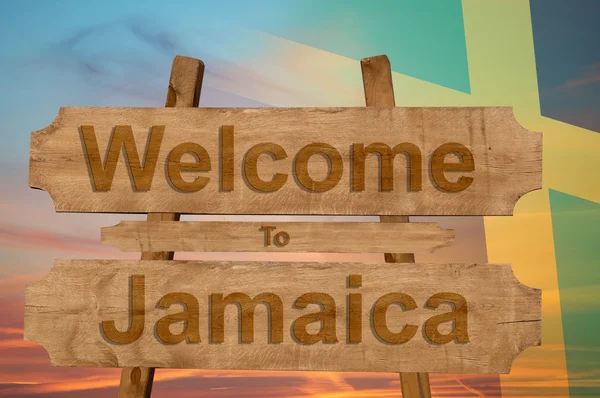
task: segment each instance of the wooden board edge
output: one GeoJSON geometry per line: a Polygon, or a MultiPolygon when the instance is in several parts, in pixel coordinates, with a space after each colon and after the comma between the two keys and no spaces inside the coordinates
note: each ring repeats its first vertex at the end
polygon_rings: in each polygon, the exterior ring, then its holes
{"type": "Polygon", "coordinates": [[[500,322],[507,328],[514,327],[520,329],[520,339],[515,339],[515,345],[511,356],[507,356],[505,367],[500,373],[503,374],[509,374],[515,361],[519,355],[528,349],[538,347],[542,345],[542,297],[543,293],[542,289],[529,286],[521,282],[514,273],[514,269],[511,264],[499,264],[496,266],[502,266],[509,269],[508,275],[512,278],[512,282],[517,290],[521,291],[523,296],[530,296],[531,300],[531,304],[528,308],[532,313],[528,319],[518,319],[500,322]]]}
{"type": "Polygon", "coordinates": [[[30,320],[29,315],[38,312],[31,309],[38,308],[31,304],[31,297],[33,293],[33,290],[41,287],[50,285],[55,276],[55,272],[62,264],[62,260],[55,260],[53,265],[49,272],[39,280],[25,285],[24,304],[24,321],[23,340],[35,342],[43,347],[47,351],[52,363],[52,356],[49,350],[44,345],[42,337],[32,332],[32,328],[29,326],[30,320]]]}
{"type": "Polygon", "coordinates": [[[523,186],[523,192],[514,196],[513,204],[509,216],[514,216],[514,210],[520,200],[528,194],[543,189],[543,133],[538,131],[530,130],[521,124],[517,119],[515,112],[515,108],[512,106],[506,106],[502,108],[509,108],[511,111],[512,118],[510,121],[516,126],[515,130],[519,129],[522,134],[527,134],[531,136],[531,142],[534,143],[536,152],[540,153],[540,158],[538,164],[539,168],[531,173],[536,177],[534,178],[529,178],[530,186],[523,186]]]}
{"type": "Polygon", "coordinates": [[[50,192],[45,189],[42,176],[40,176],[37,166],[37,161],[40,160],[40,155],[32,151],[36,147],[50,135],[58,129],[61,123],[65,109],[65,107],[60,107],[55,119],[48,125],[45,128],[31,132],[30,137],[30,148],[28,181],[30,188],[47,191],[51,198],[56,211],[56,203],[50,192]]]}

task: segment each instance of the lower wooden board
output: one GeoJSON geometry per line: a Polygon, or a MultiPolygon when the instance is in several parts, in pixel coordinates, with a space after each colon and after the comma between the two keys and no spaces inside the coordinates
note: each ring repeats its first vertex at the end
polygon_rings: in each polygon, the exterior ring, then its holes
{"type": "Polygon", "coordinates": [[[70,260],[56,261],[52,272],[41,281],[27,287],[25,305],[25,337],[46,347],[54,366],[144,367],[226,369],[465,373],[508,373],[515,358],[522,350],[541,343],[541,291],[524,286],[516,280],[509,265],[466,264],[310,263],[70,260]],[[267,300],[271,305],[225,304],[228,298],[252,299],[262,294],[256,301],[267,300]]]}
{"type": "Polygon", "coordinates": [[[182,252],[314,252],[349,253],[418,252],[430,252],[449,245],[453,242],[455,234],[453,230],[444,230],[434,223],[389,224],[361,222],[201,222],[147,222],[123,221],[115,226],[102,228],[101,239],[103,243],[118,246],[122,251],[151,252],[165,251],[182,252]]]}

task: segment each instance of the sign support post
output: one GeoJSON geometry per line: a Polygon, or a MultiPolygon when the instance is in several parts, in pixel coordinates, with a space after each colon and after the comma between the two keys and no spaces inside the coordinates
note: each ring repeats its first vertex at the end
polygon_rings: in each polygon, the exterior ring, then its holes
{"type": "MultiPolygon", "coordinates": [[[[395,107],[395,102],[390,62],[386,55],[361,59],[361,66],[366,106],[369,107],[395,107]]],[[[401,388],[403,398],[431,398],[429,379],[428,373],[400,373],[401,388]]],[[[415,258],[413,253],[384,253],[386,263],[415,263],[415,258]]],[[[380,221],[386,223],[409,223],[409,216],[380,216],[380,221]]]]}
{"type": "MultiPolygon", "coordinates": [[[[173,61],[165,107],[198,107],[204,71],[204,65],[202,61],[192,58],[180,56],[176,56],[173,61]]],[[[133,367],[133,368],[122,368],[118,398],[150,398],[154,373],[154,368],[133,367]]],[[[148,213],[147,222],[168,221],[180,221],[180,213],[148,213]]],[[[173,260],[175,252],[142,252],[141,260],[173,260]]]]}

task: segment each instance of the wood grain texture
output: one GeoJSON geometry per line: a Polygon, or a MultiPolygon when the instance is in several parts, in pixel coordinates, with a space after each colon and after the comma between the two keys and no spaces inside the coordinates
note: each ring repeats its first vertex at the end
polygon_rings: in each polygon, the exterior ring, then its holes
{"type": "MultiPolygon", "coordinates": [[[[509,265],[441,264],[326,263],[138,261],[69,260],[55,262],[52,272],[41,281],[27,287],[25,301],[25,338],[40,343],[49,353],[53,366],[146,367],[335,371],[489,373],[507,373],[516,355],[525,348],[540,344],[541,316],[541,291],[524,286],[516,280],[509,265]],[[258,304],[255,309],[253,343],[240,343],[238,308],[230,304],[223,316],[223,344],[211,342],[209,334],[209,294],[229,295],[236,292],[245,293],[251,298],[263,293],[271,293],[281,298],[283,312],[282,343],[270,343],[266,306],[258,304]],[[328,294],[335,302],[335,343],[299,344],[291,336],[293,322],[301,316],[318,312],[319,307],[293,308],[294,300],[309,292],[328,294]],[[434,309],[423,307],[432,296],[442,292],[462,295],[467,302],[468,343],[431,344],[423,336],[423,325],[426,320],[453,310],[445,303],[434,309]],[[162,310],[157,304],[163,295],[180,292],[196,297],[198,304],[200,343],[168,344],[158,340],[154,326],[163,316],[181,313],[182,306],[177,304],[162,310]],[[370,321],[374,303],[386,294],[396,292],[410,296],[416,303],[415,310],[403,311],[394,304],[387,311],[387,325],[391,332],[399,332],[408,324],[418,325],[418,332],[406,343],[398,345],[387,344],[375,337],[370,321]],[[111,320],[119,331],[127,330],[129,322],[131,275],[143,275],[145,290],[144,330],[140,338],[129,344],[113,344],[101,334],[101,322],[111,320]],[[346,344],[346,303],[349,293],[360,293],[362,297],[361,321],[362,343],[346,344]],[[347,287],[348,275],[361,275],[361,287],[347,287]]],[[[171,334],[182,333],[182,322],[171,324],[171,334]]],[[[439,326],[440,333],[450,333],[452,321],[439,326]]],[[[312,334],[319,331],[318,323],[306,329],[312,334]]]]}
{"type": "Polygon", "coordinates": [[[420,223],[403,225],[362,222],[354,223],[330,222],[196,222],[192,221],[178,222],[147,222],[123,221],[115,226],[102,228],[101,237],[102,243],[117,246],[123,251],[132,252],[138,251],[149,252],[167,251],[186,252],[320,252],[341,253],[377,253],[394,251],[432,252],[439,248],[449,246],[454,240],[454,231],[442,229],[434,223],[420,223]],[[277,234],[284,232],[289,236],[287,244],[281,245],[275,241],[277,234]]]}
{"type": "MultiPolygon", "coordinates": [[[[162,212],[228,214],[327,214],[384,215],[510,215],[518,198],[527,192],[541,188],[541,134],[525,130],[515,120],[511,108],[368,108],[208,108],[61,108],[57,119],[46,129],[33,133],[31,139],[30,186],[47,190],[53,199],[57,211],[84,212],[162,212]],[[103,158],[115,125],[130,126],[141,163],[145,158],[144,150],[152,126],[166,126],[160,148],[151,148],[155,156],[155,168],[150,191],[135,191],[122,154],[109,160],[117,162],[110,191],[93,191],[94,180],[86,162],[80,129],[82,125],[93,126],[98,146],[98,157],[103,158]],[[413,143],[422,153],[422,189],[408,192],[406,156],[399,154],[395,157],[394,190],[380,192],[378,155],[366,152],[364,179],[365,191],[352,191],[350,157],[354,143],[386,145],[392,148],[403,143],[413,143]],[[437,148],[449,142],[459,143],[472,152],[475,168],[472,172],[445,172],[445,177],[452,181],[463,175],[474,178],[469,187],[459,192],[447,192],[435,186],[430,168],[432,157],[437,148]],[[183,192],[168,180],[166,159],[177,145],[196,142],[210,157],[211,171],[185,171],[183,178],[189,183],[195,178],[207,184],[197,192],[183,192]],[[225,158],[225,169],[221,164],[219,145],[223,126],[234,126],[234,149],[223,153],[234,153],[233,165],[225,158]],[[312,156],[306,167],[307,156],[318,150],[334,153],[329,146],[339,153],[341,160],[333,156],[331,170],[322,155],[312,156]],[[233,169],[233,181],[227,181],[223,191],[220,168],[227,172],[233,169]],[[261,143],[271,152],[257,157],[250,148],[261,143]],[[292,169],[305,170],[305,165],[309,175],[297,176],[292,169]],[[268,184],[256,186],[255,174],[268,184]],[[312,143],[328,144],[311,148],[312,143]]],[[[180,166],[204,168],[186,153],[180,166]]],[[[136,169],[142,188],[147,177],[141,167],[136,169]]],[[[450,154],[447,163],[457,160],[450,154]]],[[[388,165],[391,154],[384,156],[388,165]]]]}
{"type": "MultiPolygon", "coordinates": [[[[177,56],[173,59],[165,107],[198,107],[204,71],[204,65],[202,61],[187,57],[177,56]]],[[[131,368],[124,368],[121,373],[119,390],[118,394],[119,398],[150,398],[155,370],[155,368],[146,368],[135,367],[131,368]]],[[[172,260],[175,254],[171,251],[142,251],[141,260],[172,260]]],[[[147,216],[148,222],[171,221],[177,221],[181,218],[179,213],[152,213],[147,216]]]]}
{"type": "Polygon", "coordinates": [[[404,372],[400,374],[402,398],[431,398],[431,390],[429,378],[429,373],[404,372]]]}
{"type": "MultiPolygon", "coordinates": [[[[391,65],[387,56],[383,55],[379,56],[367,58],[361,60],[361,67],[366,106],[369,107],[394,107],[395,105],[391,65]]],[[[400,373],[401,389],[403,398],[431,398],[431,391],[429,383],[429,375],[426,373],[400,373]]],[[[414,249],[402,252],[396,252],[391,250],[384,253],[384,258],[387,263],[415,263],[414,249]]],[[[381,223],[409,223],[409,217],[407,216],[380,216],[381,223]]]]}
{"type": "Polygon", "coordinates": [[[135,366],[137,367],[126,367],[122,368],[118,393],[118,398],[149,398],[151,394],[155,370],[154,368],[145,368],[135,366]]]}
{"type": "MultiPolygon", "coordinates": [[[[382,108],[389,107],[395,107],[395,101],[392,78],[391,67],[388,57],[384,55],[361,59],[361,67],[366,106],[382,108]]],[[[391,262],[404,263],[402,262],[414,263],[415,259],[413,253],[387,252],[384,255],[386,262],[391,262]]],[[[408,223],[409,219],[408,214],[404,216],[381,216],[380,219],[382,223],[408,223]]]]}

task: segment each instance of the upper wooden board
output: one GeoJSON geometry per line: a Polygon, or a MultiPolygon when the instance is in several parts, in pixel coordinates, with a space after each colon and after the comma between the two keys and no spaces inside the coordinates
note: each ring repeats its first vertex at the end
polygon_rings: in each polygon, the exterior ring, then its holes
{"type": "Polygon", "coordinates": [[[524,286],[515,279],[509,265],[443,264],[329,263],[137,261],[72,260],[56,262],[52,272],[43,280],[27,287],[25,302],[25,338],[43,344],[55,366],[77,366],[126,367],[133,366],[183,368],[397,372],[508,373],[515,357],[525,348],[541,344],[541,291],[524,286]]]}
{"type": "Polygon", "coordinates": [[[204,214],[316,214],[373,215],[511,215],[516,201],[524,194],[541,187],[541,134],[528,131],[516,123],[511,107],[485,108],[199,108],[61,108],[57,119],[45,129],[31,134],[30,186],[49,191],[57,211],[134,213],[165,212],[204,214]]]}

